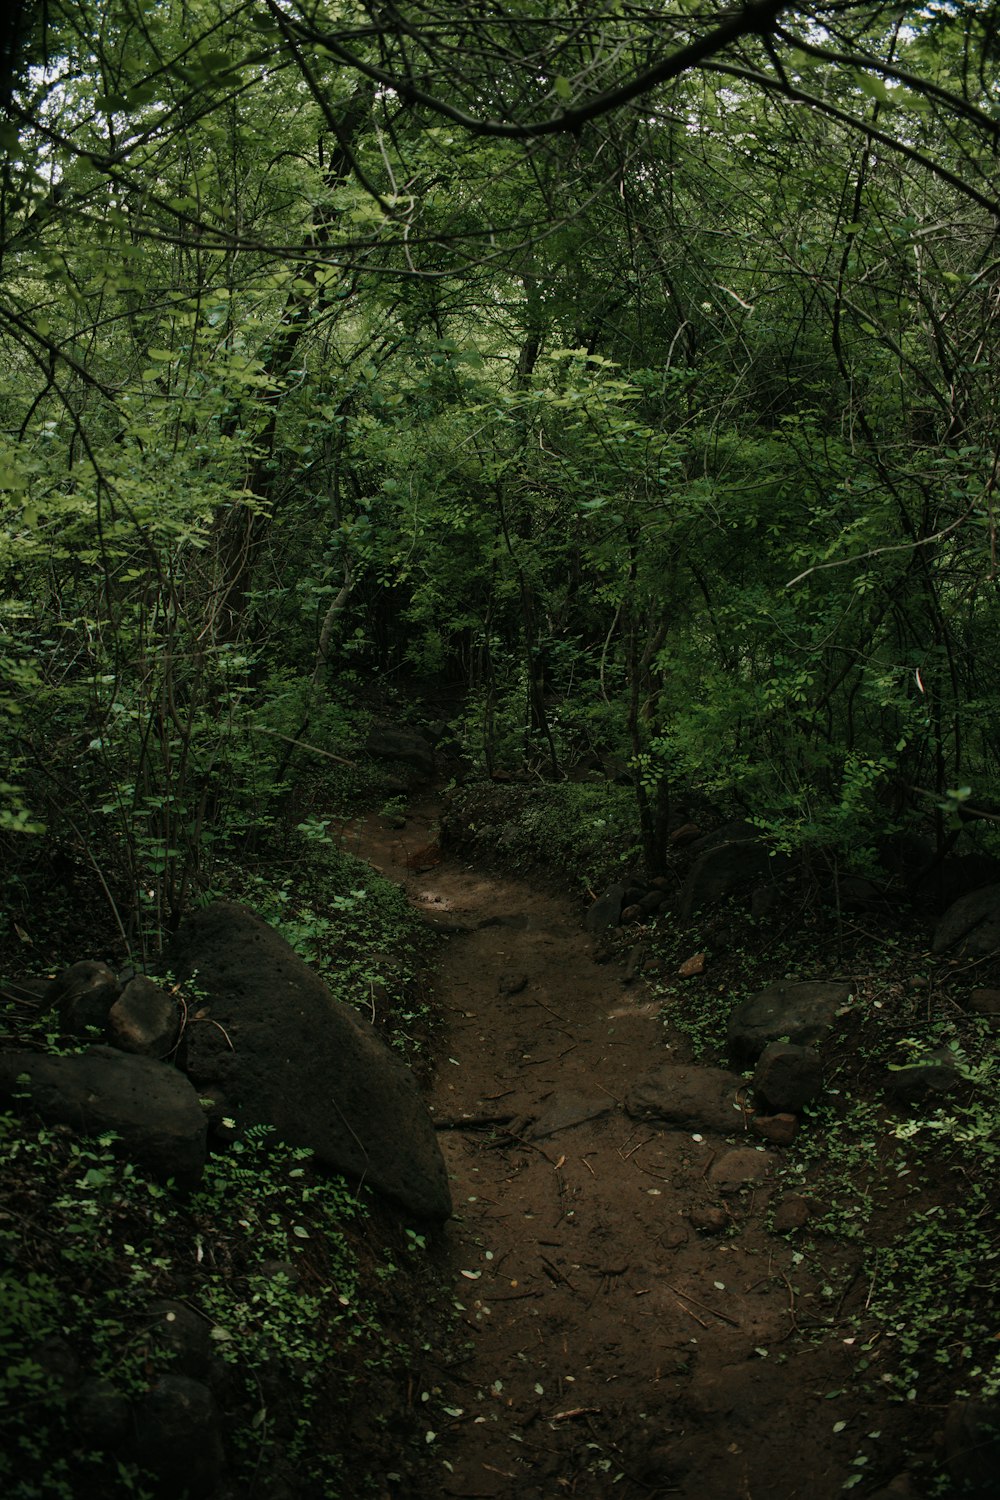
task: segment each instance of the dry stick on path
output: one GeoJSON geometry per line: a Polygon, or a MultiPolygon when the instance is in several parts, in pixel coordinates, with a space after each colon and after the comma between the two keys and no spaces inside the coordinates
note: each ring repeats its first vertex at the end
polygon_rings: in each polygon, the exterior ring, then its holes
{"type": "Polygon", "coordinates": [[[710,1314],[738,1329],[742,1328],[737,1320],[711,1307],[689,1293],[664,1281],[664,1285],[678,1296],[686,1299],[710,1314]]]}

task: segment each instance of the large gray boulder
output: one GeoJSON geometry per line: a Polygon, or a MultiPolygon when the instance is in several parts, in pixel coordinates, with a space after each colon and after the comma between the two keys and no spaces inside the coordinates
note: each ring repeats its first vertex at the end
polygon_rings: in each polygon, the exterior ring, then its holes
{"type": "Polygon", "coordinates": [[[841,982],[805,981],[773,984],[740,1004],[731,1014],[727,1029],[729,1051],[734,1060],[744,1065],[754,1062],[771,1042],[785,1041],[804,1047],[817,1043],[826,1036],[838,1014],[848,1006],[851,998],[850,986],[841,982]]]}
{"type": "Polygon", "coordinates": [[[952,952],[955,957],[982,957],[1000,949],[1000,884],[992,884],[981,888],[961,897],[949,907],[935,929],[932,946],[935,953],[952,952]]]}
{"type": "Polygon", "coordinates": [[[130,1055],[102,1044],[77,1055],[47,1056],[22,1052],[0,1054],[0,1099],[23,1111],[32,1111],[48,1122],[65,1124],[84,1136],[115,1132],[125,1153],[160,1177],[174,1178],[183,1185],[193,1185],[200,1177],[206,1160],[206,1119],[190,1081],[167,1063],[130,1055]]]}
{"type": "Polygon", "coordinates": [[[197,1056],[197,1081],[201,1087],[212,1083],[212,1058],[241,1124],[272,1124],[286,1141],[311,1148],[321,1163],[376,1188],[418,1217],[440,1221],[451,1214],[451,1197],[446,1168],[429,1115],[413,1075],[364,1018],[334,998],[322,980],[264,920],[238,903],[216,902],[191,916],[179,931],[166,960],[181,983],[197,975],[197,989],[207,999],[187,1025],[190,1054],[197,1056]]]}

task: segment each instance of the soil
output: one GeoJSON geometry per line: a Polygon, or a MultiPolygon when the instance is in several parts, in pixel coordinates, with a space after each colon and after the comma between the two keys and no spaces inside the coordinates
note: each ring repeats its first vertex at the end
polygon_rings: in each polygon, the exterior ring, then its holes
{"type": "Polygon", "coordinates": [[[438,1251],[459,1312],[453,1347],[416,1374],[413,1400],[426,1402],[428,1448],[439,1460],[438,1494],[453,1497],[656,1497],[829,1500],[858,1484],[857,1494],[911,1494],[903,1454],[914,1450],[914,1413],[884,1395],[876,1351],[864,1351],[847,1314],[865,1301],[843,1247],[830,1243],[834,1303],[824,1270],[808,1270],[793,1237],[773,1232],[770,1215],[787,1195],[776,1178],[783,1152],[767,1147],[767,1179],[727,1191],[712,1178],[726,1152],[759,1146],[735,1097],[731,1133],[635,1122],[621,1106],[630,1084],[659,1061],[689,1061],[681,1038],[669,1034],[644,983],[625,985],[622,964],[601,962],[574,900],[503,874],[485,872],[435,848],[437,807],[427,802],[396,832],[377,817],[355,826],[347,845],[405,887],[412,901],[443,934],[435,1003],[445,1017],[445,1037],[430,1101],[451,1178],[455,1210],[438,1251]],[[709,1233],[691,1223],[705,1209],[720,1227],[709,1233]]]}

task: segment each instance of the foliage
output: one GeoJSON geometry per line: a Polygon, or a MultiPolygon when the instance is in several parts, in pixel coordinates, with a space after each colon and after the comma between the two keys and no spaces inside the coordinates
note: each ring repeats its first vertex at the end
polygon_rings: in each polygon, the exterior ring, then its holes
{"type": "Polygon", "coordinates": [[[210,1323],[215,1350],[231,1369],[226,1400],[233,1460],[241,1484],[280,1461],[291,1465],[304,1492],[327,1493],[350,1459],[333,1407],[350,1407],[358,1382],[364,1387],[408,1358],[384,1329],[385,1279],[396,1275],[390,1254],[374,1265],[363,1234],[368,1205],[341,1181],[314,1171],[307,1152],[283,1146],[264,1129],[251,1130],[224,1154],[210,1159],[201,1187],[189,1198],[150,1180],[116,1154],[111,1137],[83,1141],[6,1114],[0,1122],[6,1168],[0,1234],[5,1268],[0,1289],[4,1440],[0,1465],[5,1495],[66,1497],[99,1487],[107,1494],[143,1494],[145,1481],[137,1465],[78,1448],[74,1414],[76,1387],[85,1374],[99,1375],[136,1403],[173,1357],[157,1345],[147,1310],[157,1297],[181,1297],[210,1323]]]}
{"type": "Polygon", "coordinates": [[[274,926],[304,960],[323,977],[335,999],[354,1007],[377,1027],[386,1039],[418,1070],[427,1066],[429,1045],[437,1020],[424,994],[424,969],[429,956],[429,930],[419,921],[402,890],[332,842],[330,821],[314,816],[298,828],[296,838],[287,840],[283,874],[276,880],[267,865],[251,869],[221,862],[217,871],[217,893],[243,900],[274,926]]]}
{"type": "Polygon", "coordinates": [[[610,881],[618,879],[639,853],[634,841],[633,800],[628,788],[610,787],[599,778],[593,782],[542,784],[531,787],[478,788],[454,795],[446,820],[449,835],[488,856],[500,856],[511,868],[535,868],[569,883],[571,887],[591,894],[610,881]]]}

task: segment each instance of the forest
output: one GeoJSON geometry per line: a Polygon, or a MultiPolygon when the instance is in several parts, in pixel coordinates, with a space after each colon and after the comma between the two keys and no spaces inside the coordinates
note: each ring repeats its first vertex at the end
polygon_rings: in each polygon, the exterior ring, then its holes
{"type": "Polygon", "coordinates": [[[651,881],[668,866],[671,832],[688,817],[740,818],[839,910],[845,880],[882,880],[890,849],[917,881],[953,854],[1000,855],[1000,651],[996,495],[1000,457],[1000,16],[990,0],[741,0],[11,0],[0,28],[0,943],[8,961],[81,959],[88,931],[141,970],[183,921],[296,826],[307,842],[374,793],[361,763],[372,722],[392,721],[433,736],[456,783],[557,788],[568,823],[613,804],[629,859],[651,881]]]}
{"type": "Polygon", "coordinates": [[[580,763],[630,766],[645,859],[659,861],[674,786],[740,805],[783,846],[828,862],[863,862],[882,833],[947,808],[994,798],[998,742],[995,629],[997,28],[990,5],[853,3],[705,10],[695,4],[415,6],[116,3],[13,6],[5,27],[0,333],[3,340],[3,829],[8,873],[60,856],[82,861],[103,881],[124,925],[161,932],[210,881],[214,851],[272,818],[308,744],[337,751],[363,688],[436,684],[460,704],[456,729],[472,764],[559,778],[580,763]]]}

